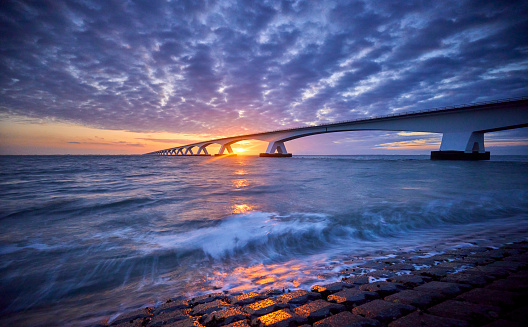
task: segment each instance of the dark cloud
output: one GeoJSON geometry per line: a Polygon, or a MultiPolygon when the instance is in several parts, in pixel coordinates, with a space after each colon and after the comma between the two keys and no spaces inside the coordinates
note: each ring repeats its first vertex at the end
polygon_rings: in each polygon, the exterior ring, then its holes
{"type": "Polygon", "coordinates": [[[213,134],[246,131],[253,132],[306,124],[338,121],[405,110],[409,111],[468,102],[528,95],[528,5],[523,1],[494,2],[470,1],[431,2],[427,1],[248,1],[97,1],[6,1],[0,3],[0,109],[2,113],[40,118],[50,117],[102,128],[149,132],[160,131],[213,134]]]}

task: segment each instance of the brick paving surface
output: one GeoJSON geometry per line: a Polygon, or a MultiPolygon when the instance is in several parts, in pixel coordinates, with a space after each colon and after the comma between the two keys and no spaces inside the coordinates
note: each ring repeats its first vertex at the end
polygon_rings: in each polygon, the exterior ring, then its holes
{"type": "Polygon", "coordinates": [[[157,308],[145,308],[123,314],[104,326],[127,326],[204,327],[215,326],[245,327],[268,326],[284,327],[301,326],[328,327],[408,327],[419,326],[442,327],[470,327],[475,326],[498,327],[528,326],[528,242],[516,242],[495,249],[479,247],[470,247],[448,251],[431,257],[413,258],[407,254],[399,254],[394,258],[375,260],[362,266],[370,271],[359,269],[347,269],[347,277],[340,282],[312,286],[312,291],[305,290],[253,292],[228,296],[227,293],[212,293],[185,300],[170,300],[157,308]],[[387,277],[386,281],[369,282],[369,278],[387,277]]]}

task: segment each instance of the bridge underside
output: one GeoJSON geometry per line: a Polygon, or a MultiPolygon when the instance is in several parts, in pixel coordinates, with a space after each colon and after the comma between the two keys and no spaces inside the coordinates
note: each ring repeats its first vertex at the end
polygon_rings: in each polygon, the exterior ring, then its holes
{"type": "Polygon", "coordinates": [[[484,133],[523,127],[528,127],[528,98],[513,100],[501,100],[488,103],[424,111],[405,114],[393,115],[332,124],[238,136],[198,143],[157,151],[149,154],[162,155],[191,156],[208,156],[207,147],[212,144],[220,145],[220,151],[214,156],[236,156],[230,145],[245,140],[258,140],[268,142],[266,152],[260,154],[260,157],[291,157],[286,148],[285,142],[306,136],[337,132],[368,130],[403,131],[443,133],[440,150],[431,152],[431,160],[490,160],[490,152],[485,151],[484,138],[484,133]]]}

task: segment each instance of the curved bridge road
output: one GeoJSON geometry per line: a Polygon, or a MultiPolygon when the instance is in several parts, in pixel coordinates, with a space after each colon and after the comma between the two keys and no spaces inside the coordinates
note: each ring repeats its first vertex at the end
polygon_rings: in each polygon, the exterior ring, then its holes
{"type": "Polygon", "coordinates": [[[485,160],[490,159],[490,153],[485,151],[484,138],[484,133],[524,127],[528,127],[528,97],[509,99],[440,108],[347,121],[329,124],[287,129],[229,137],[174,147],[149,153],[146,155],[176,155],[185,156],[208,155],[207,146],[218,143],[221,147],[217,155],[235,155],[230,145],[245,140],[261,140],[269,143],[266,152],[259,155],[262,157],[289,157],[293,155],[287,152],[285,142],[303,137],[320,134],[351,131],[372,130],[424,132],[443,133],[442,141],[439,151],[431,152],[431,159],[442,160],[485,160]]]}

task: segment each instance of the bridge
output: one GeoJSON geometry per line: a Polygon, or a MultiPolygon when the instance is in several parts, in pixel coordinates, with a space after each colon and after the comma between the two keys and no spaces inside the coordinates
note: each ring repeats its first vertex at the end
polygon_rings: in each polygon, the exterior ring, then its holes
{"type": "Polygon", "coordinates": [[[528,97],[505,99],[432,109],[345,121],[335,123],[286,129],[228,137],[174,147],[149,153],[146,155],[206,156],[210,155],[207,150],[208,146],[214,144],[220,145],[220,149],[216,156],[235,155],[230,145],[245,140],[258,140],[268,142],[267,152],[259,154],[263,157],[289,157],[293,155],[287,152],[285,142],[303,137],[320,134],[351,131],[372,130],[422,132],[443,133],[442,140],[439,151],[431,151],[431,160],[490,160],[490,153],[485,151],[484,138],[485,133],[524,127],[528,127],[528,97]]]}

